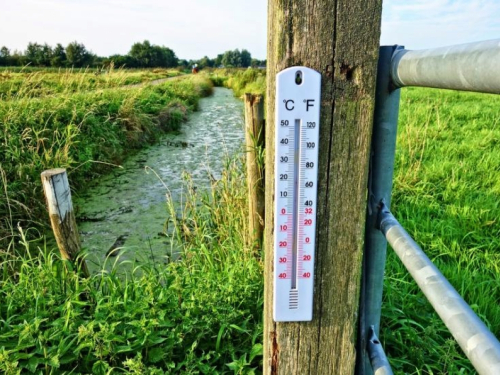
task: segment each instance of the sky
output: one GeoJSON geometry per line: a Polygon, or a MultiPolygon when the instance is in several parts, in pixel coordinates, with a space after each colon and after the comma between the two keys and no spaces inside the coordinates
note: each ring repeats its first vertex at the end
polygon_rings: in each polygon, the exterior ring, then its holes
{"type": "MultiPolygon", "coordinates": [[[[65,45],[76,40],[98,55],[126,54],[133,43],[145,40],[172,48],[179,58],[198,59],[206,55],[212,57],[231,49],[247,49],[255,58],[262,59],[266,58],[267,0],[21,0],[0,0],[0,46],[4,45],[13,50],[24,50],[29,42],[47,43],[52,46],[58,43],[65,45]]],[[[381,45],[400,44],[409,49],[420,49],[483,40],[500,38],[500,0],[384,0],[381,45]]]]}

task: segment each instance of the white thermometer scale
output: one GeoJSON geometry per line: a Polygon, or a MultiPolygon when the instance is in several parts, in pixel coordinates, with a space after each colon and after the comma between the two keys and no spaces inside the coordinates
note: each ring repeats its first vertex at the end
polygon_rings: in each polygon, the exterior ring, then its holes
{"type": "Polygon", "coordinates": [[[317,193],[319,127],[321,75],[308,67],[292,67],[277,73],[276,89],[275,188],[274,257],[274,320],[278,322],[295,321],[312,321],[314,276],[315,241],[317,193]]]}

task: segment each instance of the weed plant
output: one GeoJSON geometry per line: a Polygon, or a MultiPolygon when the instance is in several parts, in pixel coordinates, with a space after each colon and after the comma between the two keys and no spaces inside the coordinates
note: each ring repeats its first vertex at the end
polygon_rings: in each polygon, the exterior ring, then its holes
{"type": "MultiPolygon", "coordinates": [[[[120,373],[153,374],[201,373],[208,374],[238,373],[253,374],[262,366],[262,327],[263,287],[261,254],[245,244],[245,221],[247,217],[246,189],[241,162],[229,161],[220,180],[213,182],[210,191],[196,192],[187,177],[187,192],[181,206],[169,203],[170,221],[174,228],[173,240],[183,245],[179,261],[146,266],[132,264],[133,273],[121,277],[117,260],[110,271],[103,271],[87,279],[81,279],[73,272],[68,272],[58,256],[44,248],[25,252],[25,256],[12,258],[11,262],[19,263],[16,274],[3,273],[0,278],[0,372],[8,374],[34,373],[39,374],[80,373],[107,374],[120,373]]],[[[29,249],[32,245],[21,231],[21,243],[29,249]]]]}

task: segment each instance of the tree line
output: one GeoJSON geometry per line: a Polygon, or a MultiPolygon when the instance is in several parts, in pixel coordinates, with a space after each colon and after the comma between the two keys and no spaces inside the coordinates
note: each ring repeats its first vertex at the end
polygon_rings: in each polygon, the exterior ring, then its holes
{"type": "Polygon", "coordinates": [[[236,49],[234,50],[229,50],[222,54],[218,54],[215,58],[211,59],[207,56],[195,61],[191,61],[190,63],[196,63],[200,68],[209,67],[257,67],[266,65],[266,60],[259,60],[251,57],[251,53],[244,49],[240,51],[236,49]]]}
{"type": "Polygon", "coordinates": [[[133,44],[127,55],[118,54],[107,57],[96,56],[82,44],[76,41],[64,46],[59,43],[54,47],[49,45],[30,42],[25,51],[10,51],[6,46],[0,47],[0,66],[20,66],[55,67],[94,67],[109,66],[112,62],[116,67],[139,68],[163,68],[182,67],[189,68],[196,64],[199,68],[212,67],[255,67],[265,65],[265,60],[253,59],[247,50],[230,50],[218,55],[212,59],[206,56],[198,60],[179,59],[173,50],[167,47],[154,45],[147,40],[133,44]]]}

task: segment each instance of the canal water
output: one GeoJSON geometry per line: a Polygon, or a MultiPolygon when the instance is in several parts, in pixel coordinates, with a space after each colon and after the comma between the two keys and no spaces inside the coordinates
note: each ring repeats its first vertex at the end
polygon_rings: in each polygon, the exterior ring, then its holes
{"type": "Polygon", "coordinates": [[[93,183],[84,194],[74,199],[83,248],[88,251],[88,264],[93,271],[101,269],[107,253],[118,256],[108,258],[107,262],[134,260],[157,263],[168,262],[173,252],[172,243],[165,235],[168,215],[166,194],[170,194],[174,203],[179,204],[186,187],[185,180],[186,173],[190,175],[197,190],[209,188],[211,178],[219,179],[225,160],[243,148],[244,132],[243,103],[234,97],[232,91],[224,88],[215,88],[214,93],[211,97],[200,99],[199,110],[191,114],[188,121],[183,124],[179,133],[165,135],[160,142],[133,155],[111,173],[93,183]]]}

